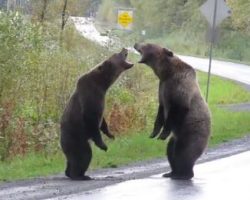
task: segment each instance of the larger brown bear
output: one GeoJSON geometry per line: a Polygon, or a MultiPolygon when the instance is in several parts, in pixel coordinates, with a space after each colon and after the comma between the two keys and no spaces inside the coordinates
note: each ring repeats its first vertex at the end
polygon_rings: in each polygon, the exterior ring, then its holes
{"type": "Polygon", "coordinates": [[[85,173],[90,163],[92,157],[92,153],[90,145],[88,141],[89,139],[93,140],[96,146],[105,151],[107,151],[107,146],[103,141],[101,135],[100,130],[110,138],[115,138],[110,133],[103,115],[106,91],[119,76],[122,72],[132,67],[134,65],[125,61],[128,53],[126,49],[122,49],[120,53],[115,54],[89,72],[85,74],[78,80],[76,88],[65,109],[61,121],[61,146],[67,160],[67,166],[64,174],[74,180],[87,180],[91,179],[90,177],[85,175],[85,173]]]}
{"type": "Polygon", "coordinates": [[[195,70],[189,65],[178,58],[169,50],[153,44],[135,44],[134,48],[140,53],[142,57],[139,63],[143,63],[150,66],[160,81],[159,86],[159,105],[158,112],[154,126],[153,133],[149,136],[152,138],[158,135],[162,128],[159,138],[164,140],[169,136],[171,131],[173,132],[167,146],[167,154],[170,165],[172,171],[163,175],[165,177],[169,177],[173,179],[190,179],[194,176],[193,169],[195,162],[200,156],[206,147],[209,139],[211,122],[210,117],[210,113],[207,105],[201,95],[199,87],[196,78],[195,70]]]}

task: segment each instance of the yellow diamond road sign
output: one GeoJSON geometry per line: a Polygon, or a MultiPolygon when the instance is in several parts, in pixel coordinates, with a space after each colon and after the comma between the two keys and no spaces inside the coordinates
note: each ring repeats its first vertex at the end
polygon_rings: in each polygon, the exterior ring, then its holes
{"type": "Polygon", "coordinates": [[[133,11],[131,10],[118,10],[118,27],[121,29],[131,30],[132,29],[133,19],[133,11]]]}

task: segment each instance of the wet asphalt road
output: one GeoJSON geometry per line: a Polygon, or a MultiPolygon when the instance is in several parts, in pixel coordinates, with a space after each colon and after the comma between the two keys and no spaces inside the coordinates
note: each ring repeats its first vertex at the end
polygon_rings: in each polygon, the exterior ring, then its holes
{"type": "Polygon", "coordinates": [[[174,200],[211,200],[215,199],[236,200],[234,199],[246,200],[250,200],[250,192],[249,187],[250,175],[249,171],[250,167],[250,151],[248,151],[243,153],[213,161],[200,164],[195,167],[196,176],[193,180],[189,181],[174,180],[163,178],[161,174],[152,176],[146,178],[127,181],[104,188],[81,193],[75,195],[65,196],[58,198],[53,198],[50,200],[61,199],[66,199],[75,200],[79,199],[90,200],[136,200],[140,199],[147,200],[161,200],[165,199],[174,200]]]}
{"type": "MultiPolygon", "coordinates": [[[[226,173],[227,167],[231,166],[231,168],[237,170],[238,165],[234,167],[233,163],[236,164],[244,162],[249,164],[250,161],[245,161],[240,158],[234,159],[234,162],[222,160],[220,163],[220,158],[223,158],[244,152],[250,151],[250,136],[222,144],[215,148],[207,150],[203,156],[199,159],[199,163],[204,163],[204,165],[197,165],[197,170],[195,167],[195,179],[191,182],[178,182],[169,180],[156,175],[166,172],[169,168],[166,158],[164,159],[156,159],[138,163],[114,169],[101,169],[96,171],[90,172],[90,175],[95,178],[95,180],[89,181],[72,181],[66,178],[61,174],[54,176],[38,178],[34,179],[0,184],[0,200],[24,200],[57,199],[86,199],[101,200],[105,199],[114,200],[118,199],[117,195],[121,194],[126,195],[130,194],[130,198],[126,199],[133,199],[135,190],[147,192],[148,196],[153,195],[155,196],[160,195],[164,195],[157,199],[163,199],[169,195],[177,194],[176,198],[182,196],[187,195],[187,199],[194,195],[185,192],[191,191],[195,192],[198,187],[203,192],[198,195],[204,195],[215,189],[211,190],[212,182],[223,181],[223,177],[216,179],[219,174],[223,172],[222,176],[230,178],[232,172],[236,180],[234,181],[238,183],[239,187],[244,180],[250,180],[247,175],[242,176],[243,169],[239,167],[239,172],[234,172],[230,171],[226,173]],[[214,162],[205,164],[206,161],[216,160],[219,162],[214,162]],[[240,172],[240,176],[237,179],[235,176],[240,172]],[[241,181],[237,180],[242,177],[241,181]],[[220,169],[222,171],[215,171],[220,169]]],[[[246,155],[250,158],[249,154],[246,155]]]]}

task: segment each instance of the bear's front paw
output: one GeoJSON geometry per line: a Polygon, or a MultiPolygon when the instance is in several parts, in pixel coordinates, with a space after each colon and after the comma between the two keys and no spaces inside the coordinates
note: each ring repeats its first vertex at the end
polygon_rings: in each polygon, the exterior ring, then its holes
{"type": "Polygon", "coordinates": [[[115,136],[111,134],[108,134],[107,137],[114,140],[115,138],[115,136]]]}
{"type": "Polygon", "coordinates": [[[156,137],[158,133],[152,132],[149,137],[151,138],[155,138],[156,137]]]}
{"type": "Polygon", "coordinates": [[[160,134],[158,138],[156,139],[161,140],[166,140],[169,135],[170,134],[160,134]]]}
{"type": "Polygon", "coordinates": [[[163,129],[158,138],[156,139],[161,140],[163,140],[168,139],[166,138],[170,135],[171,131],[167,129],[163,129]]]}
{"type": "Polygon", "coordinates": [[[108,150],[108,148],[106,144],[102,142],[103,143],[95,143],[97,147],[99,147],[101,150],[106,151],[108,150]]]}
{"type": "Polygon", "coordinates": [[[160,140],[164,140],[168,137],[166,135],[162,134],[156,139],[160,140]]]}

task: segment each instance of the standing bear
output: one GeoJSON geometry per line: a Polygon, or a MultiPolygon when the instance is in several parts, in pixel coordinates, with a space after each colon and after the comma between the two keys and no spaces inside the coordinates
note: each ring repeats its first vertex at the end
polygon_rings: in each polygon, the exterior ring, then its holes
{"type": "Polygon", "coordinates": [[[163,175],[163,177],[169,177],[173,179],[190,179],[194,176],[193,167],[196,160],[200,157],[207,145],[210,134],[211,121],[210,112],[206,103],[202,97],[196,78],[195,70],[189,65],[178,58],[169,50],[153,44],[135,44],[134,47],[142,56],[139,63],[143,63],[151,67],[154,72],[159,79],[159,104],[157,116],[155,122],[153,131],[150,137],[154,138],[161,132],[158,138],[164,140],[169,136],[171,131],[173,133],[169,140],[167,147],[167,155],[170,165],[172,171],[163,175]]]}
{"type": "Polygon", "coordinates": [[[122,49],[122,51],[113,55],[105,61],[98,65],[92,70],[79,78],[76,88],[65,109],[61,119],[61,146],[67,161],[65,175],[74,180],[87,180],[91,179],[90,177],[85,175],[85,173],[89,166],[92,156],[92,152],[91,147],[88,141],[89,139],[93,140],[96,146],[105,151],[108,149],[101,136],[100,130],[110,138],[115,138],[109,131],[103,115],[105,100],[105,95],[108,89],[120,75],[124,71],[132,67],[134,65],[126,61],[128,52],[127,49],[122,49]]]}

